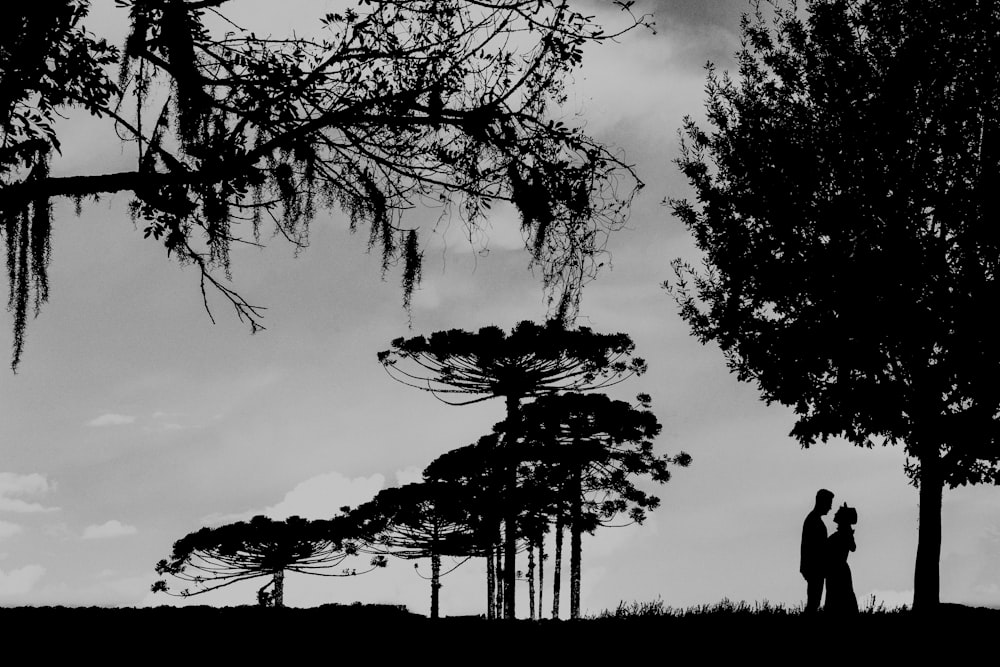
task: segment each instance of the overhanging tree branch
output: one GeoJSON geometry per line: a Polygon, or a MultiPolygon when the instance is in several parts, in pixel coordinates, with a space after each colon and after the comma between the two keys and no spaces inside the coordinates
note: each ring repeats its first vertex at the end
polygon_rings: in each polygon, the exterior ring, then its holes
{"type": "MultiPolygon", "coordinates": [[[[512,201],[521,213],[522,231],[553,307],[572,316],[583,284],[596,276],[609,234],[626,223],[629,202],[640,184],[629,164],[590,137],[551,118],[566,100],[563,80],[580,62],[585,44],[600,43],[646,24],[628,11],[620,28],[607,31],[563,1],[507,2],[380,0],[322,18],[319,38],[264,38],[234,25],[231,34],[216,37],[202,21],[206,10],[222,16],[223,1],[126,0],[132,28],[123,54],[89,36],[80,23],[87,10],[86,0],[72,0],[64,17],[25,13],[23,31],[45,47],[20,42],[9,52],[40,64],[32,78],[15,81],[7,74],[17,62],[3,62],[4,81],[17,90],[12,107],[0,109],[0,124],[23,119],[24,132],[5,135],[0,154],[0,212],[6,221],[2,233],[12,245],[34,210],[42,211],[35,237],[47,237],[48,200],[60,196],[82,197],[109,192],[133,192],[145,233],[164,243],[169,253],[205,245],[201,270],[228,272],[230,244],[257,233],[262,209],[275,213],[282,233],[305,244],[316,207],[341,208],[353,226],[369,225],[385,269],[401,263],[405,304],[420,280],[420,230],[400,224],[402,214],[428,196],[457,206],[463,223],[473,230],[483,223],[491,200],[512,201]],[[18,174],[39,164],[59,145],[51,120],[59,108],[78,104],[130,130],[140,167],[132,172],[20,178],[18,174]],[[153,98],[169,100],[149,119],[147,106],[153,98]],[[126,120],[124,101],[135,99],[134,120],[126,120]],[[115,63],[122,67],[116,86],[108,71],[115,63]],[[68,44],[73,47],[73,63],[58,50],[68,44]],[[236,227],[249,218],[250,232],[239,233],[236,227]],[[39,113],[29,110],[40,99],[39,113]]],[[[34,275],[44,280],[45,258],[23,264],[7,262],[28,279],[13,283],[15,312],[45,291],[33,291],[34,275]]],[[[15,343],[13,366],[17,365],[22,350],[20,333],[15,343]]],[[[14,327],[23,333],[25,319],[18,315],[14,327]]]]}

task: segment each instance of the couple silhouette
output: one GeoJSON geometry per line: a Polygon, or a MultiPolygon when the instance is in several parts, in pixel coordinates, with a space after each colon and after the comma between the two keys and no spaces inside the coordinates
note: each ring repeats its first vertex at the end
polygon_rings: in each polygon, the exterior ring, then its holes
{"type": "Polygon", "coordinates": [[[826,594],[825,612],[841,615],[858,614],[858,606],[853,587],[851,571],[847,561],[848,554],[856,549],[853,526],[857,523],[857,511],[844,503],[836,512],[833,519],[838,529],[829,537],[823,518],[832,508],[834,493],[821,488],[817,493],[814,508],[807,516],[803,524],[801,547],[800,571],[807,583],[807,602],[803,613],[811,614],[818,612],[825,584],[826,594]]]}

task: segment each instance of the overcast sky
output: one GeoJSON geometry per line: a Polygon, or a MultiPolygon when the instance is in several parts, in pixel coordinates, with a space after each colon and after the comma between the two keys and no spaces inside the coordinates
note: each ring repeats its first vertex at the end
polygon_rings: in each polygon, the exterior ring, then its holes
{"type": "MultiPolygon", "coordinates": [[[[150,593],[155,564],[179,537],[204,525],[254,515],[324,517],[371,498],[380,488],[415,480],[425,465],[444,452],[473,442],[503,416],[500,402],[452,408],[389,379],[375,358],[395,338],[450,328],[511,327],[518,321],[545,317],[540,281],[529,273],[513,212],[501,209],[492,222],[488,252],[473,252],[456,237],[429,238],[423,284],[413,300],[412,329],[408,329],[396,273],[382,278],[377,256],[366,254],[366,234],[351,235],[340,212],[320,215],[312,226],[310,247],[296,258],[292,247],[276,238],[266,250],[235,253],[234,286],[253,303],[266,306],[265,331],[251,337],[223,302],[214,302],[215,326],[203,310],[196,273],[167,259],[161,245],[143,239],[126,214],[127,195],[85,205],[79,218],[64,201],[56,209],[49,303],[30,325],[20,373],[0,372],[0,604],[143,605],[173,601],[150,593]]],[[[660,284],[671,277],[670,259],[696,256],[686,232],[661,201],[691,194],[674,163],[682,116],[702,116],[705,61],[731,70],[745,0],[661,0],[637,5],[656,14],[656,33],[636,31],[616,43],[589,50],[573,87],[569,112],[581,112],[590,134],[621,149],[648,185],[635,202],[629,227],[611,238],[612,266],[584,294],[581,323],[603,332],[627,332],[649,365],[649,373],[620,386],[616,398],[648,392],[664,429],[656,444],[658,452],[690,452],[694,463],[656,491],[663,503],[643,526],[602,530],[584,542],[582,603],[585,613],[656,598],[679,608],[728,598],[798,605],[806,595],[798,567],[800,527],[819,487],[858,508],[857,551],[849,558],[859,601],[873,594],[891,603],[910,600],[917,531],[917,491],[906,483],[901,449],[859,450],[839,440],[804,450],[790,437],[792,410],[760,401],[754,388],[731,376],[718,349],[693,339],[660,284]]],[[[941,595],[945,601],[1000,605],[1000,493],[987,486],[945,492],[941,595]]],[[[401,603],[426,614],[430,587],[406,561],[393,561],[387,570],[347,580],[288,575],[284,600],[294,606],[353,601],[401,603]]],[[[98,122],[73,117],[66,125],[64,158],[54,166],[59,174],[110,172],[134,160],[98,122]]],[[[309,31],[331,2],[232,0],[230,13],[266,32],[309,31]]],[[[444,579],[442,614],[481,614],[485,597],[484,567],[473,560],[444,579]]],[[[92,29],[120,43],[124,27],[112,0],[93,0],[92,29]]],[[[193,598],[200,604],[251,604],[261,582],[193,598]]],[[[607,2],[585,3],[610,23],[620,19],[607,2]]],[[[0,341],[10,342],[10,316],[0,316],[0,341]]]]}

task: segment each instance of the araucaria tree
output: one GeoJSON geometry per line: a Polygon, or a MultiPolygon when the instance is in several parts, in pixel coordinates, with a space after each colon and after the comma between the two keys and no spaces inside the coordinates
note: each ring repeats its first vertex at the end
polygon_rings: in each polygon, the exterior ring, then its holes
{"type": "MultiPolygon", "coordinates": [[[[565,525],[570,528],[570,618],[580,618],[582,555],[582,536],[625,515],[631,522],[643,523],[647,512],[659,507],[660,499],[635,485],[636,478],[647,477],[656,483],[666,483],[671,477],[671,466],[689,466],[692,458],[686,453],[656,455],[652,442],[661,432],[661,425],[649,409],[650,398],[640,394],[637,406],[599,394],[568,393],[543,397],[522,407],[522,459],[533,467],[533,486],[552,498],[548,504],[556,520],[556,572],[560,571],[562,535],[565,525]]],[[[556,573],[553,584],[553,618],[559,618],[559,577],[556,573]]]]}
{"type": "Polygon", "coordinates": [[[248,522],[238,522],[217,527],[205,527],[182,538],[174,543],[170,557],[159,562],[156,567],[157,574],[171,576],[190,585],[176,593],[171,592],[165,580],[157,581],[151,589],[155,592],[165,592],[184,597],[209,592],[240,581],[263,577],[270,578],[258,591],[258,602],[265,606],[284,607],[283,583],[285,571],[327,576],[355,576],[386,565],[385,557],[377,554],[371,559],[369,569],[362,570],[343,568],[337,571],[347,558],[361,553],[355,527],[343,517],[326,520],[309,521],[293,515],[284,521],[276,521],[258,514],[248,522]]]}
{"type": "Polygon", "coordinates": [[[437,481],[426,481],[382,490],[370,501],[348,512],[349,519],[357,524],[360,532],[370,535],[371,548],[385,554],[404,559],[418,559],[429,558],[431,562],[431,595],[430,618],[439,618],[442,556],[458,556],[465,560],[478,553],[473,525],[470,522],[470,503],[466,497],[469,489],[456,484],[437,481]]]}
{"type": "Polygon", "coordinates": [[[423,477],[428,482],[456,488],[465,513],[464,520],[471,532],[476,554],[486,559],[487,607],[487,619],[502,617],[502,592],[497,587],[498,572],[502,571],[499,547],[502,541],[500,530],[504,514],[503,504],[506,464],[499,448],[500,434],[495,431],[480,438],[476,443],[448,451],[433,460],[423,471],[423,477]]]}
{"type": "Polygon", "coordinates": [[[839,435],[857,445],[904,443],[909,459],[906,470],[919,489],[919,532],[914,581],[914,609],[931,609],[938,604],[943,486],[1000,481],[997,464],[1000,453],[1000,351],[990,313],[1000,297],[1000,249],[996,194],[1000,181],[1000,6],[992,2],[810,0],[804,16],[795,5],[745,18],[737,79],[709,74],[707,108],[711,131],[686,120],[680,166],[696,191],[697,203],[673,200],[673,212],[688,226],[705,257],[704,271],[676,262],[677,280],[670,286],[688,323],[702,341],[719,343],[739,380],[756,382],[765,400],[794,406],[797,418],[792,434],[805,446],[839,435]]]}
{"type": "Polygon", "coordinates": [[[608,233],[621,227],[639,181],[620,156],[552,116],[565,101],[564,79],[580,65],[584,48],[616,37],[646,23],[622,1],[623,23],[607,31],[565,0],[362,0],[357,8],[322,16],[313,37],[300,34],[265,36],[236,24],[222,13],[231,0],[119,0],[118,7],[129,14],[130,32],[121,52],[83,29],[88,0],[68,0],[60,3],[20,3],[4,10],[0,53],[0,233],[5,239],[14,327],[13,367],[21,357],[27,311],[46,301],[53,199],[67,196],[77,201],[107,193],[131,193],[131,211],[146,235],[162,242],[168,254],[200,271],[202,293],[218,289],[253,330],[260,328],[260,311],[228,285],[231,246],[239,241],[258,244],[267,225],[294,243],[305,245],[310,221],[320,207],[340,208],[348,214],[353,228],[366,226],[385,270],[400,263],[405,304],[421,277],[421,242],[417,223],[404,219],[403,212],[431,199],[477,236],[492,202],[511,202],[521,213],[521,231],[550,296],[563,307],[574,308],[582,284],[595,275],[608,233]],[[134,169],[55,176],[48,166],[60,153],[55,117],[76,106],[104,119],[135,158],[134,169]]]}
{"type": "MultiPolygon", "coordinates": [[[[646,370],[645,361],[633,356],[634,344],[626,334],[598,334],[585,327],[570,329],[558,318],[541,325],[526,321],[521,322],[508,334],[498,327],[485,327],[476,332],[455,329],[407,339],[393,340],[391,349],[379,353],[379,359],[391,376],[407,385],[427,391],[455,405],[465,405],[500,397],[505,400],[506,410],[501,447],[514,448],[520,435],[519,407],[522,401],[562,391],[591,391],[611,386],[646,370]]],[[[504,557],[503,590],[506,618],[515,618],[514,588],[516,580],[517,468],[515,457],[508,457],[504,497],[504,557]]]]}

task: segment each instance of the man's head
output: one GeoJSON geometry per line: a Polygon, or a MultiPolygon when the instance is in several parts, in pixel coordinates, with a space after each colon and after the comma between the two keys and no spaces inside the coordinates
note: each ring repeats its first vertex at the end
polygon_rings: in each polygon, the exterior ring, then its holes
{"type": "Polygon", "coordinates": [[[829,512],[832,507],[834,495],[831,491],[824,489],[819,489],[816,494],[815,508],[820,514],[825,515],[829,512]]]}

